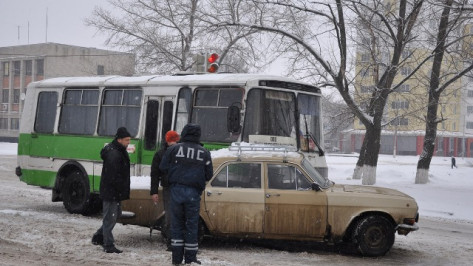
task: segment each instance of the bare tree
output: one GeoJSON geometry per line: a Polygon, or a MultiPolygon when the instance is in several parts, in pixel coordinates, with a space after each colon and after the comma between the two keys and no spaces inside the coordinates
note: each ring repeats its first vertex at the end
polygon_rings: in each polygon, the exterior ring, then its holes
{"type": "Polygon", "coordinates": [[[133,52],[137,55],[138,67],[138,72],[150,72],[168,74],[173,71],[189,71],[194,63],[194,54],[210,52],[216,52],[220,54],[219,63],[231,65],[234,72],[242,72],[254,65],[255,60],[258,56],[258,50],[251,47],[255,42],[250,38],[254,30],[230,28],[222,29],[218,32],[209,28],[208,19],[208,14],[217,14],[223,10],[232,9],[239,12],[243,12],[241,5],[235,7],[233,1],[219,1],[221,5],[217,6],[212,2],[206,2],[202,0],[162,0],[109,0],[110,4],[114,9],[105,9],[97,6],[93,13],[86,21],[87,25],[95,27],[98,31],[107,35],[106,44],[133,52]]]}
{"type": "Polygon", "coordinates": [[[323,117],[324,138],[326,142],[329,141],[333,151],[339,148],[339,142],[341,137],[341,133],[346,130],[351,129],[353,126],[354,115],[343,100],[339,99],[333,95],[327,95],[322,98],[323,117]]]}
{"type": "Polygon", "coordinates": [[[331,86],[336,88],[347,105],[355,115],[364,125],[366,129],[362,152],[359,159],[359,165],[363,165],[363,184],[374,184],[376,180],[376,170],[379,152],[384,109],[389,95],[397,89],[412,73],[398,83],[394,84],[394,80],[402,63],[401,56],[406,44],[416,39],[412,34],[424,0],[400,0],[393,4],[389,1],[378,0],[368,1],[342,0],[328,1],[292,1],[286,0],[270,1],[254,1],[255,5],[259,6],[260,15],[258,21],[234,21],[230,18],[219,26],[243,26],[281,36],[281,47],[284,52],[292,55],[294,70],[302,76],[317,82],[321,86],[331,86]],[[353,98],[354,82],[358,75],[350,63],[350,46],[360,39],[356,31],[357,27],[362,27],[367,32],[373,45],[365,47],[370,51],[367,70],[376,73],[373,78],[374,88],[368,103],[359,103],[353,98]],[[380,48],[388,48],[388,53],[382,54],[380,48]]]}
{"type": "Polygon", "coordinates": [[[465,49],[464,40],[472,39],[463,31],[468,22],[471,22],[472,9],[467,0],[456,1],[452,0],[445,0],[443,1],[432,1],[430,4],[433,18],[437,13],[442,15],[435,21],[439,25],[433,33],[435,42],[435,46],[432,53],[434,57],[430,77],[428,99],[428,104],[426,118],[426,129],[423,150],[418,162],[415,183],[418,184],[424,184],[428,182],[428,174],[434,150],[435,141],[437,136],[437,125],[446,119],[438,115],[438,109],[441,102],[441,97],[445,97],[444,93],[447,88],[473,69],[473,64],[465,49]],[[462,62],[466,56],[467,60],[462,62]]]}

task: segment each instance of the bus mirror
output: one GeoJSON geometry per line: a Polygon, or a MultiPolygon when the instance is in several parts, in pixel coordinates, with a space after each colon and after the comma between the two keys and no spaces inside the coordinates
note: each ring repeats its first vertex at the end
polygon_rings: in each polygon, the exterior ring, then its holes
{"type": "Polygon", "coordinates": [[[227,128],[228,132],[235,133],[241,132],[240,131],[240,110],[237,106],[231,105],[233,106],[228,107],[227,114],[227,128]]]}

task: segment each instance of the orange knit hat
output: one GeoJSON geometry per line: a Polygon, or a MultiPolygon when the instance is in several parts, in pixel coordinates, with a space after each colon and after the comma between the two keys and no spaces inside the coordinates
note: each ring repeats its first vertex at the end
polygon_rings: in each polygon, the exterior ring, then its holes
{"type": "Polygon", "coordinates": [[[180,138],[179,134],[175,131],[171,131],[173,130],[166,132],[165,138],[166,142],[178,142],[180,138]]]}

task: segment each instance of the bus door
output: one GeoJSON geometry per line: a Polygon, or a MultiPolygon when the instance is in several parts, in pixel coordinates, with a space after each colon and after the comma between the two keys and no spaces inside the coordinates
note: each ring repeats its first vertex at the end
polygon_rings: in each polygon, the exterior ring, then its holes
{"type": "Polygon", "coordinates": [[[171,130],[174,103],[175,97],[149,96],[146,98],[145,105],[146,111],[143,125],[144,127],[144,134],[142,143],[141,162],[141,175],[145,176],[149,176],[151,171],[151,165],[153,157],[156,151],[164,145],[166,132],[171,130]]]}

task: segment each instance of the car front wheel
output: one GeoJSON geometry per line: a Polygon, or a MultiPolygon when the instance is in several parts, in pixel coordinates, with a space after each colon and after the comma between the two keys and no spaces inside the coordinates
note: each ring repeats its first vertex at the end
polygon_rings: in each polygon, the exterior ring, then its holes
{"type": "Polygon", "coordinates": [[[353,232],[353,236],[352,238],[358,250],[362,255],[369,256],[380,256],[384,255],[389,251],[392,246],[394,242],[395,236],[395,232],[393,224],[385,217],[377,215],[371,215],[363,218],[359,220],[353,232]]]}

